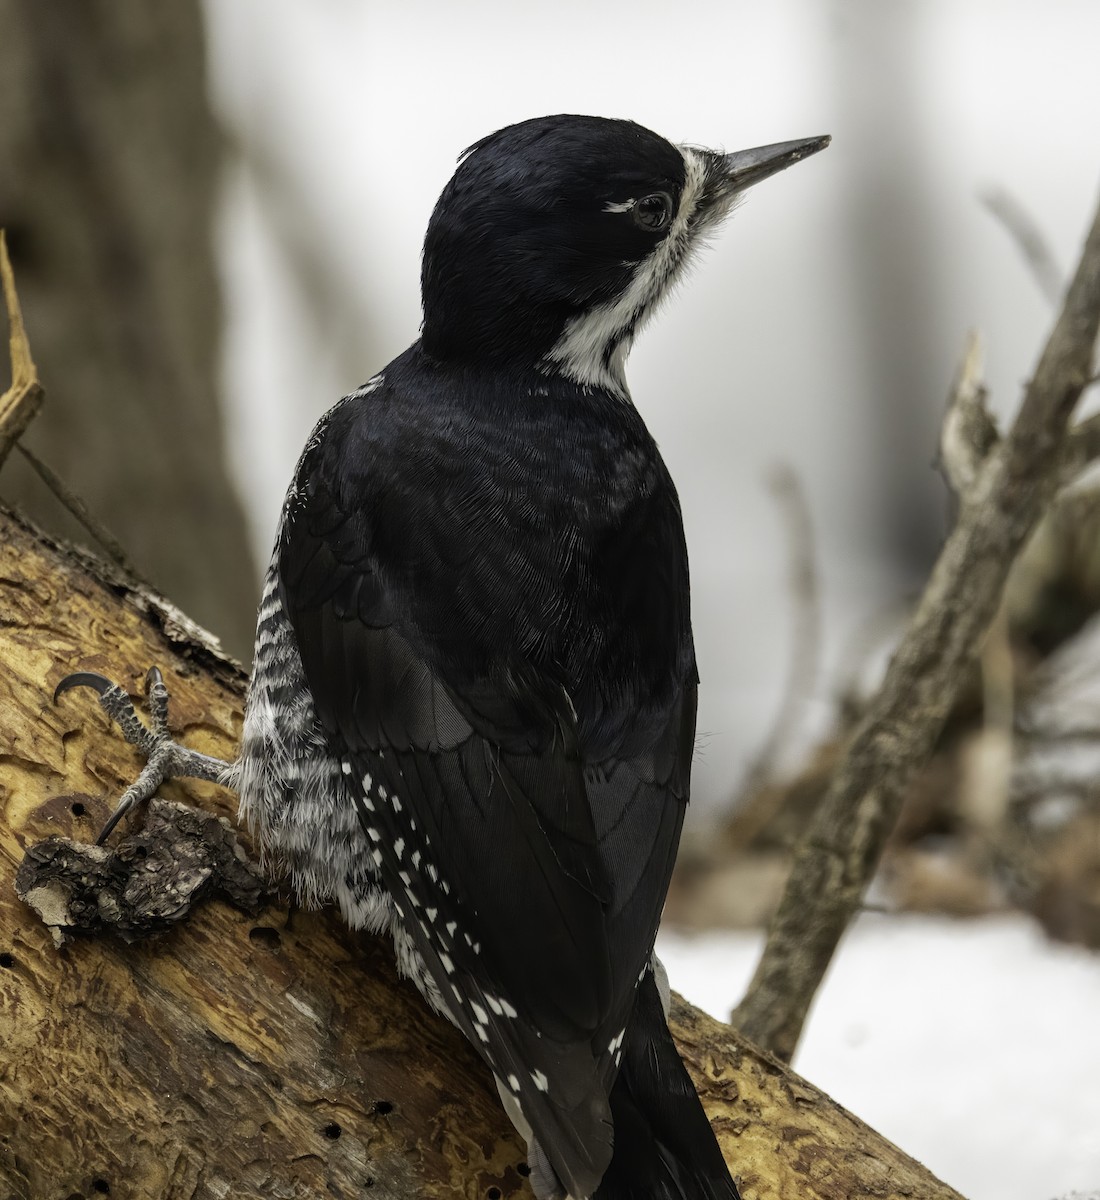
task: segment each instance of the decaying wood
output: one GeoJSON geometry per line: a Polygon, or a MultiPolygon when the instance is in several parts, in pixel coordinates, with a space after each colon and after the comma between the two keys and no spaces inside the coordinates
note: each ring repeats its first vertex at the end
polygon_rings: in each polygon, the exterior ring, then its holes
{"type": "Polygon", "coordinates": [[[74,936],[112,933],[128,943],[159,935],[190,916],[196,906],[217,895],[254,917],[271,898],[271,887],[241,845],[232,825],[225,819],[186,805],[154,796],[143,826],[129,836],[112,838],[103,846],[54,835],[30,846],[15,876],[15,893],[39,915],[60,948],[74,936]]]}
{"type": "MultiPolygon", "coordinates": [[[[12,879],[28,848],[53,834],[90,841],[140,764],[87,693],[69,692],[58,707],[49,698],[60,677],[75,669],[98,670],[124,682],[139,696],[147,666],[160,664],[172,689],[172,722],[177,736],[208,754],[231,755],[240,730],[244,678],[239,668],[193,636],[172,609],[0,511],[0,930],[0,1195],[26,1198],[98,1196],[200,1200],[302,1197],[480,1200],[528,1197],[522,1144],[506,1122],[485,1067],[450,1026],[431,1015],[414,989],[396,978],[391,951],[380,939],[350,933],[332,912],[292,912],[275,904],[256,917],[214,900],[159,939],[128,945],[116,939],[74,939],[59,949],[37,914],[17,899],[12,879]]],[[[719,1023],[677,1001],[673,1027],[747,1200],[902,1200],[958,1200],[957,1194],[825,1096],[719,1023]]],[[[166,785],[164,796],[234,820],[234,797],[208,783],[166,785]]]]}
{"type": "Polygon", "coordinates": [[[1100,214],[1098,210],[1061,309],[1011,428],[1000,441],[984,409],[972,352],[948,414],[941,448],[947,477],[957,493],[959,515],[880,687],[852,736],[826,794],[796,852],[786,889],[770,928],[765,950],[745,998],[732,1017],[740,1030],[786,1059],[794,1052],[809,1006],[845,929],[860,906],[900,810],[908,781],[930,754],[962,682],[999,607],[1009,569],[1066,479],[1066,462],[1083,463],[1083,447],[1094,429],[1090,421],[1074,429],[1071,418],[1093,375],[1093,358],[1100,318],[1100,214]]]}

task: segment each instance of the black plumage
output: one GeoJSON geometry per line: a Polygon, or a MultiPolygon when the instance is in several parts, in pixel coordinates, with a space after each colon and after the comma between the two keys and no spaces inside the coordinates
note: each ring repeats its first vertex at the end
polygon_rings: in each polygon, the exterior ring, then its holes
{"type": "Polygon", "coordinates": [[[677,146],[630,122],[563,116],[531,121],[497,132],[471,149],[439,200],[426,236],[422,277],[425,320],[421,340],[321,421],[298,465],[273,558],[269,610],[290,628],[267,644],[294,644],[319,741],[356,812],[368,862],[347,877],[372,880],[389,899],[421,987],[464,1033],[495,1073],[506,1109],[529,1140],[533,1185],[540,1196],[733,1200],[738,1195],[665,1023],[650,959],[688,798],[697,688],[686,549],[675,486],[626,389],[623,366],[630,343],[705,231],[727,211],[741,188],[825,145],[822,138],[729,156],[677,146]]]}
{"type": "Polygon", "coordinates": [[[628,1024],[635,988],[648,963],[687,800],[695,705],[695,665],[689,624],[687,562],[675,489],[636,411],[610,396],[584,395],[569,381],[541,379],[537,404],[526,406],[516,373],[457,375],[415,347],[386,370],[384,384],[334,413],[300,465],[298,491],[284,522],[279,552],[281,593],[330,750],[352,766],[353,786],[369,776],[363,827],[377,836],[381,876],[456,1019],[502,1080],[513,1077],[527,1117],[563,1179],[589,1191],[610,1160],[612,1133],[607,1097],[615,1074],[615,1039],[628,1024]],[[573,1139],[582,1168],[556,1160],[558,1144],[573,1139]],[[488,1016],[485,1041],[477,1036],[473,1005],[488,1016]],[[488,998],[509,1003],[518,1016],[496,1014],[488,998]]]}

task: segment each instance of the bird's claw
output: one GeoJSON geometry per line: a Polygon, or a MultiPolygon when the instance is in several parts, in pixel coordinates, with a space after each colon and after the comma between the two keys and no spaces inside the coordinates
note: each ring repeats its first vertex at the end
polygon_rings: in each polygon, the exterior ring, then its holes
{"type": "MultiPolygon", "coordinates": [[[[57,703],[63,694],[75,688],[84,686],[96,691],[102,701],[110,693],[117,693],[127,696],[123,689],[107,677],[95,672],[79,671],[63,677],[56,686],[53,695],[53,703],[57,703]]],[[[162,673],[158,667],[152,665],[146,673],[145,684],[145,693],[148,699],[166,714],[168,692],[162,673]]]]}
{"type": "Polygon", "coordinates": [[[159,668],[151,665],[146,675],[145,691],[150,713],[153,734],[158,737],[168,737],[168,712],[169,692],[159,668]]]}
{"type": "Polygon", "coordinates": [[[155,752],[158,740],[168,737],[167,722],[167,710],[168,694],[160,670],[154,666],[146,673],[145,692],[150,705],[152,728],[147,727],[139,717],[129,696],[123,688],[106,677],[94,672],[77,672],[64,677],[58,684],[54,693],[54,703],[69,690],[83,686],[89,687],[98,694],[100,706],[111,720],[119,727],[125,739],[148,758],[155,752]]]}
{"type": "Polygon", "coordinates": [[[109,689],[116,686],[107,678],[97,673],[84,671],[68,674],[58,683],[53,694],[53,704],[57,703],[61,695],[74,688],[82,686],[90,687],[102,697],[109,689]]]}
{"type": "Polygon", "coordinates": [[[100,706],[121,731],[126,741],[137,748],[147,760],[137,779],[126,789],[96,840],[97,845],[102,845],[125,814],[136,804],[152,797],[161,783],[175,776],[184,776],[220,781],[227,764],[178,745],[172,740],[168,727],[169,693],[161,671],[154,665],[146,674],[145,689],[150,715],[148,727],[139,717],[129,696],[123,688],[102,675],[92,672],[77,672],[64,677],[55,688],[54,703],[70,689],[85,686],[97,692],[100,706]]]}

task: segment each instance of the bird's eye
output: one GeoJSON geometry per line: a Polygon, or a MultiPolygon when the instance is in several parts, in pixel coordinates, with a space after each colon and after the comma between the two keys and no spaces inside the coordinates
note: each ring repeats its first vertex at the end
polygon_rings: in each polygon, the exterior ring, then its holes
{"type": "Polygon", "coordinates": [[[672,198],[666,193],[661,192],[646,196],[637,201],[632,210],[633,219],[638,226],[650,232],[660,232],[669,225],[672,215],[672,198]]]}

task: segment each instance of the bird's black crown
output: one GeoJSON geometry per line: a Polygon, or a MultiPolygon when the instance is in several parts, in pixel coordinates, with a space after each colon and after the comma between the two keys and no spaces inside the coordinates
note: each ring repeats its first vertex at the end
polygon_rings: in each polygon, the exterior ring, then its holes
{"type": "Polygon", "coordinates": [[[529,120],[496,132],[469,148],[436,206],[426,237],[423,262],[424,344],[430,354],[451,358],[539,359],[549,352],[569,319],[612,300],[626,289],[636,268],[668,230],[631,220],[613,206],[650,194],[666,196],[677,205],[684,186],[684,156],[670,143],[633,122],[582,116],[558,116],[529,120]]]}
{"type": "Polygon", "coordinates": [[[478,369],[539,370],[562,374],[581,384],[624,393],[623,361],[637,330],[675,280],[701,232],[726,213],[740,190],[827,144],[828,138],[781,144],[735,155],[676,145],[631,121],[559,114],[530,120],[499,130],[470,147],[441,196],[429,224],[423,258],[424,350],[433,358],[454,365],[477,363],[478,369]]]}

